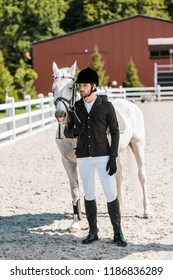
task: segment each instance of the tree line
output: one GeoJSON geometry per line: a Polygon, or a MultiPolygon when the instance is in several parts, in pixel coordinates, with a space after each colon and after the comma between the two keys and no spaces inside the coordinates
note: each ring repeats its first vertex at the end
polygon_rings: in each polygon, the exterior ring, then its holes
{"type": "MultiPolygon", "coordinates": [[[[172,20],[173,18],[173,0],[103,0],[101,1],[95,0],[27,0],[23,1],[19,0],[0,0],[0,88],[0,103],[4,103],[6,94],[14,96],[16,100],[23,99],[25,94],[29,94],[33,97],[37,94],[33,85],[38,75],[32,68],[32,51],[31,47],[33,42],[65,34],[69,32],[95,25],[106,23],[126,17],[133,16],[139,14],[172,20]]],[[[99,50],[94,50],[94,57],[99,56],[99,50]]],[[[91,62],[95,64],[96,62],[91,62]]]]}

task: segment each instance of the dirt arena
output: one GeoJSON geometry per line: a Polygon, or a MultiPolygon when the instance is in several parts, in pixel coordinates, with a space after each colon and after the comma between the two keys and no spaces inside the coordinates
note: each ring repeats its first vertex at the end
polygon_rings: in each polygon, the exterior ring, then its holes
{"type": "MultiPolygon", "coordinates": [[[[112,243],[113,232],[107,212],[106,201],[100,183],[97,177],[97,193],[99,240],[89,245],[82,245],[81,241],[87,233],[85,213],[81,222],[82,231],[69,234],[68,227],[72,221],[72,210],[70,190],[67,176],[61,162],[61,156],[55,142],[56,123],[41,131],[16,140],[16,142],[4,147],[0,147],[0,260],[7,260],[91,260],[127,260],[173,260],[173,254],[173,101],[154,102],[136,103],[142,110],[144,114],[146,130],[146,169],[148,180],[148,190],[153,216],[149,219],[143,219],[142,191],[138,182],[136,164],[132,155],[128,151],[123,153],[124,177],[123,183],[124,197],[124,207],[122,215],[122,228],[128,243],[128,247],[120,248],[112,243]]],[[[82,187],[80,183],[82,209],[84,213],[82,187]]]]}

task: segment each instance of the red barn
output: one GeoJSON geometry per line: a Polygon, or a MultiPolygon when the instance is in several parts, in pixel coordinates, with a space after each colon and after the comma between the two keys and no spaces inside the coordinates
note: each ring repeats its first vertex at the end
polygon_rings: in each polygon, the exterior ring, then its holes
{"type": "Polygon", "coordinates": [[[117,86],[120,86],[125,77],[130,58],[132,58],[137,68],[140,81],[146,86],[154,86],[154,63],[163,64],[169,64],[171,51],[173,48],[173,43],[168,45],[150,45],[151,39],[158,38],[169,38],[173,39],[173,21],[160,19],[146,16],[137,15],[135,16],[111,22],[106,24],[102,24],[72,32],[62,36],[51,38],[46,40],[33,43],[33,68],[38,74],[38,78],[35,84],[36,86],[37,92],[46,94],[51,91],[53,79],[52,72],[52,64],[54,60],[59,67],[71,66],[77,59],[77,65],[80,70],[86,67],[91,61],[91,55],[96,45],[101,55],[104,62],[104,68],[109,78],[110,85],[114,80],[117,81],[117,86]]]}

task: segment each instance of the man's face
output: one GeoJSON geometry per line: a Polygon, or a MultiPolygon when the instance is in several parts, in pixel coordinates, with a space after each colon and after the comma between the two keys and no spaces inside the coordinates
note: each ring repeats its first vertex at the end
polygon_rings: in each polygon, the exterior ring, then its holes
{"type": "Polygon", "coordinates": [[[89,95],[91,91],[92,90],[96,87],[95,86],[93,83],[92,85],[89,83],[85,84],[79,84],[78,87],[79,85],[79,90],[81,97],[85,98],[87,95],[88,97],[88,93],[89,95]]]}

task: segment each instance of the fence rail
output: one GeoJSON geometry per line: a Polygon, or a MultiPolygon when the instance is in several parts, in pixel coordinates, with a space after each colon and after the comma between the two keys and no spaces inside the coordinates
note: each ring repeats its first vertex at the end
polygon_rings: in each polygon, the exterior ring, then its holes
{"type": "Polygon", "coordinates": [[[6,117],[0,119],[0,144],[7,140],[15,140],[16,136],[22,133],[31,132],[35,129],[44,127],[47,124],[49,124],[55,121],[54,112],[55,108],[54,110],[53,94],[50,92],[46,98],[43,94],[38,94],[38,99],[33,99],[29,96],[25,96],[25,101],[15,102],[13,97],[8,97],[5,104],[0,104],[0,111],[6,111],[6,117]],[[20,114],[16,114],[15,109],[24,107],[25,112],[20,114]],[[35,110],[31,110],[33,106],[37,106],[35,110]]]}
{"type": "Polygon", "coordinates": [[[173,86],[171,87],[168,86],[162,87],[159,85],[156,86],[158,87],[147,87],[125,88],[121,87],[117,88],[105,88],[99,89],[98,93],[101,94],[107,94],[109,99],[122,98],[124,98],[133,101],[156,101],[173,100],[173,86]]]}
{"type": "MultiPolygon", "coordinates": [[[[14,140],[17,136],[23,133],[31,133],[34,129],[43,128],[45,125],[53,123],[55,121],[54,112],[55,111],[53,98],[53,94],[50,92],[46,98],[43,94],[39,94],[37,99],[33,99],[29,96],[25,96],[25,101],[15,102],[13,97],[8,97],[5,104],[0,104],[0,111],[6,111],[6,116],[0,119],[0,147],[1,144],[10,140],[14,140]],[[20,114],[16,114],[15,110],[18,108],[25,108],[25,112],[20,114]],[[37,107],[37,110],[32,110],[33,105],[37,107]]],[[[162,87],[158,85],[157,87],[124,88],[122,87],[116,88],[109,88],[107,87],[98,89],[98,94],[102,95],[107,95],[109,100],[112,101],[117,98],[123,98],[134,101],[142,101],[140,102],[149,101],[156,101],[173,100],[173,87],[162,87]]]]}
{"type": "Polygon", "coordinates": [[[156,62],[154,65],[154,83],[156,87],[159,83],[162,86],[173,86],[173,64],[171,63],[167,65],[158,65],[156,62]]]}

